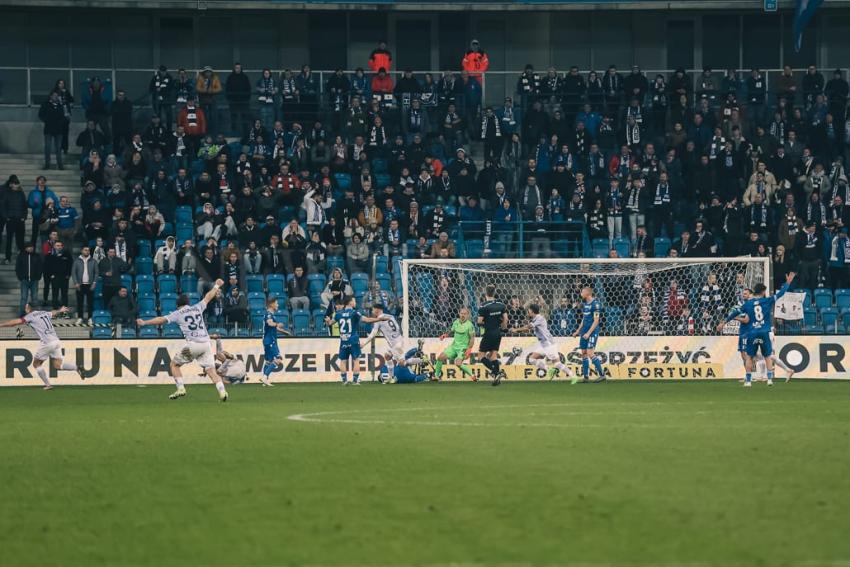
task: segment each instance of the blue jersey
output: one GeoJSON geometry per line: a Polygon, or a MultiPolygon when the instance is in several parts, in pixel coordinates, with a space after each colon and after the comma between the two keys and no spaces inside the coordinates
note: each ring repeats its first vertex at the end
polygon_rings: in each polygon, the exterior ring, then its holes
{"type": "MultiPolygon", "coordinates": [[[[737,352],[746,352],[747,348],[747,338],[751,330],[751,322],[747,321],[746,323],[739,321],[739,327],[738,336],[739,338],[737,352]]],[[[726,322],[729,322],[743,314],[742,305],[733,309],[726,318],[726,322]]]]}
{"type": "MultiPolygon", "coordinates": [[[[594,322],[595,317],[601,317],[601,305],[598,299],[594,298],[589,301],[585,301],[582,308],[582,319],[579,334],[582,335],[589,331],[594,322]]],[[[598,333],[601,328],[598,324],[593,333],[598,333]]]]}
{"type": "Polygon", "coordinates": [[[790,286],[785,283],[774,296],[753,298],[744,303],[741,308],[742,312],[748,316],[750,328],[748,335],[768,335],[772,327],[772,316],[776,300],[784,295],[790,286]]]}
{"type": "Polygon", "coordinates": [[[355,309],[346,308],[335,313],[334,319],[339,326],[339,336],[341,345],[359,344],[359,332],[360,315],[355,309]]]}
{"type": "Polygon", "coordinates": [[[264,327],[263,342],[264,344],[275,343],[278,337],[278,329],[277,327],[278,323],[273,312],[269,310],[265,315],[264,327]]]}

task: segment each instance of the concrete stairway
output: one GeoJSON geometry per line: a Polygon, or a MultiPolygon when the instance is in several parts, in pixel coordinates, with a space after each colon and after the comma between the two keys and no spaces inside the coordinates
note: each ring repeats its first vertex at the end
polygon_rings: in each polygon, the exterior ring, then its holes
{"type": "MultiPolygon", "coordinates": [[[[17,175],[26,195],[34,188],[36,178],[40,175],[44,175],[51,190],[59,196],[66,195],[81,215],[80,201],[81,193],[79,164],[79,156],[69,155],[65,160],[65,169],[61,171],[55,169],[55,164],[49,172],[42,169],[43,157],[36,154],[0,154],[0,182],[5,182],[11,174],[17,175]]],[[[16,255],[13,241],[13,250],[12,263],[8,265],[0,265],[0,319],[4,320],[17,316],[20,293],[20,287],[15,275],[14,266],[16,255]]],[[[5,232],[0,247],[0,258],[5,257],[5,232]]],[[[26,239],[31,235],[31,220],[27,220],[26,239]]],[[[68,299],[74,303],[73,292],[68,299]]],[[[74,245],[75,252],[79,250],[79,245],[74,245]]]]}

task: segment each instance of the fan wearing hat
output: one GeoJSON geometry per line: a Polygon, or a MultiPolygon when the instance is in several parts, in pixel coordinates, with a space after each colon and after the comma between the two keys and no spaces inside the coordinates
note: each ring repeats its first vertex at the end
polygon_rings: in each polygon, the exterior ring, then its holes
{"type": "Polygon", "coordinates": [[[222,91],[222,85],[219,77],[210,66],[205,66],[198,75],[195,88],[200,105],[206,118],[208,131],[215,131],[214,125],[216,121],[215,111],[217,97],[222,91]]]}

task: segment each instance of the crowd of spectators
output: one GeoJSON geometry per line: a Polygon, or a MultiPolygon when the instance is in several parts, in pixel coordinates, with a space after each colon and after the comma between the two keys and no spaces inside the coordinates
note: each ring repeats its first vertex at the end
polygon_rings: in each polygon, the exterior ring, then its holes
{"type": "MultiPolygon", "coordinates": [[[[230,282],[223,301],[243,306],[247,275],[286,275],[291,308],[314,307],[306,278],[340,268],[343,280],[358,272],[372,273],[375,257],[386,257],[389,273],[398,257],[452,258],[472,253],[493,257],[575,255],[702,257],[747,255],[772,257],[777,281],[789,270],[800,271],[799,286],[805,289],[850,287],[850,192],[844,164],[850,141],[847,82],[839,69],[827,80],[813,65],[800,77],[787,68],[770,85],[761,70],[669,74],[648,77],[636,66],[625,74],[613,66],[602,72],[551,68],[541,73],[528,64],[517,80],[515,93],[494,109],[481,102],[488,61],[475,40],[461,62],[462,71],[416,76],[409,69],[395,74],[391,52],[383,42],[353,75],[338,69],[321,85],[310,67],[249,77],[238,62],[224,78],[208,66],[196,74],[159,67],[150,80],[151,119],[140,126],[141,109],[123,91],[95,77],[86,82],[82,99],[87,125],[77,139],[82,191],[81,212],[58,199],[42,176],[24,200],[19,180],[12,175],[2,189],[6,228],[6,262],[11,260],[11,241],[17,238],[19,275],[27,283],[39,278],[21,270],[21,259],[33,256],[24,242],[41,242],[43,276],[55,302],[63,302],[69,280],[76,286],[81,303],[91,304],[87,289],[102,274],[104,283],[134,269],[137,257],[149,255],[155,274],[197,275],[197,293],[219,276],[230,282]],[[593,246],[560,249],[557,240],[577,229],[593,246]],[[86,253],[93,257],[95,269],[77,268],[86,253]],[[27,212],[32,216],[32,234],[24,236],[27,212]],[[122,262],[106,270],[103,261],[122,262]]],[[[39,111],[44,124],[45,166],[65,167],[69,119],[75,99],[60,80],[39,111]]]]}

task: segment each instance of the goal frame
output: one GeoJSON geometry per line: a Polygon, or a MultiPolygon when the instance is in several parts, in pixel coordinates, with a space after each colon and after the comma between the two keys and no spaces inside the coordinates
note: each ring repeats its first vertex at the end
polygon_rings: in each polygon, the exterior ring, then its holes
{"type": "Polygon", "coordinates": [[[764,270],[765,278],[764,284],[769,293],[773,292],[771,273],[771,256],[761,257],[740,256],[741,257],[675,258],[550,258],[518,259],[500,258],[496,259],[482,258],[447,259],[403,259],[401,266],[403,312],[402,319],[402,332],[405,340],[410,340],[409,327],[409,268],[414,265],[429,266],[449,265],[454,266],[487,264],[498,265],[514,265],[518,264],[537,265],[580,265],[603,264],[638,265],[667,264],[680,264],[684,265],[728,262],[733,263],[761,264],[764,270]]]}

